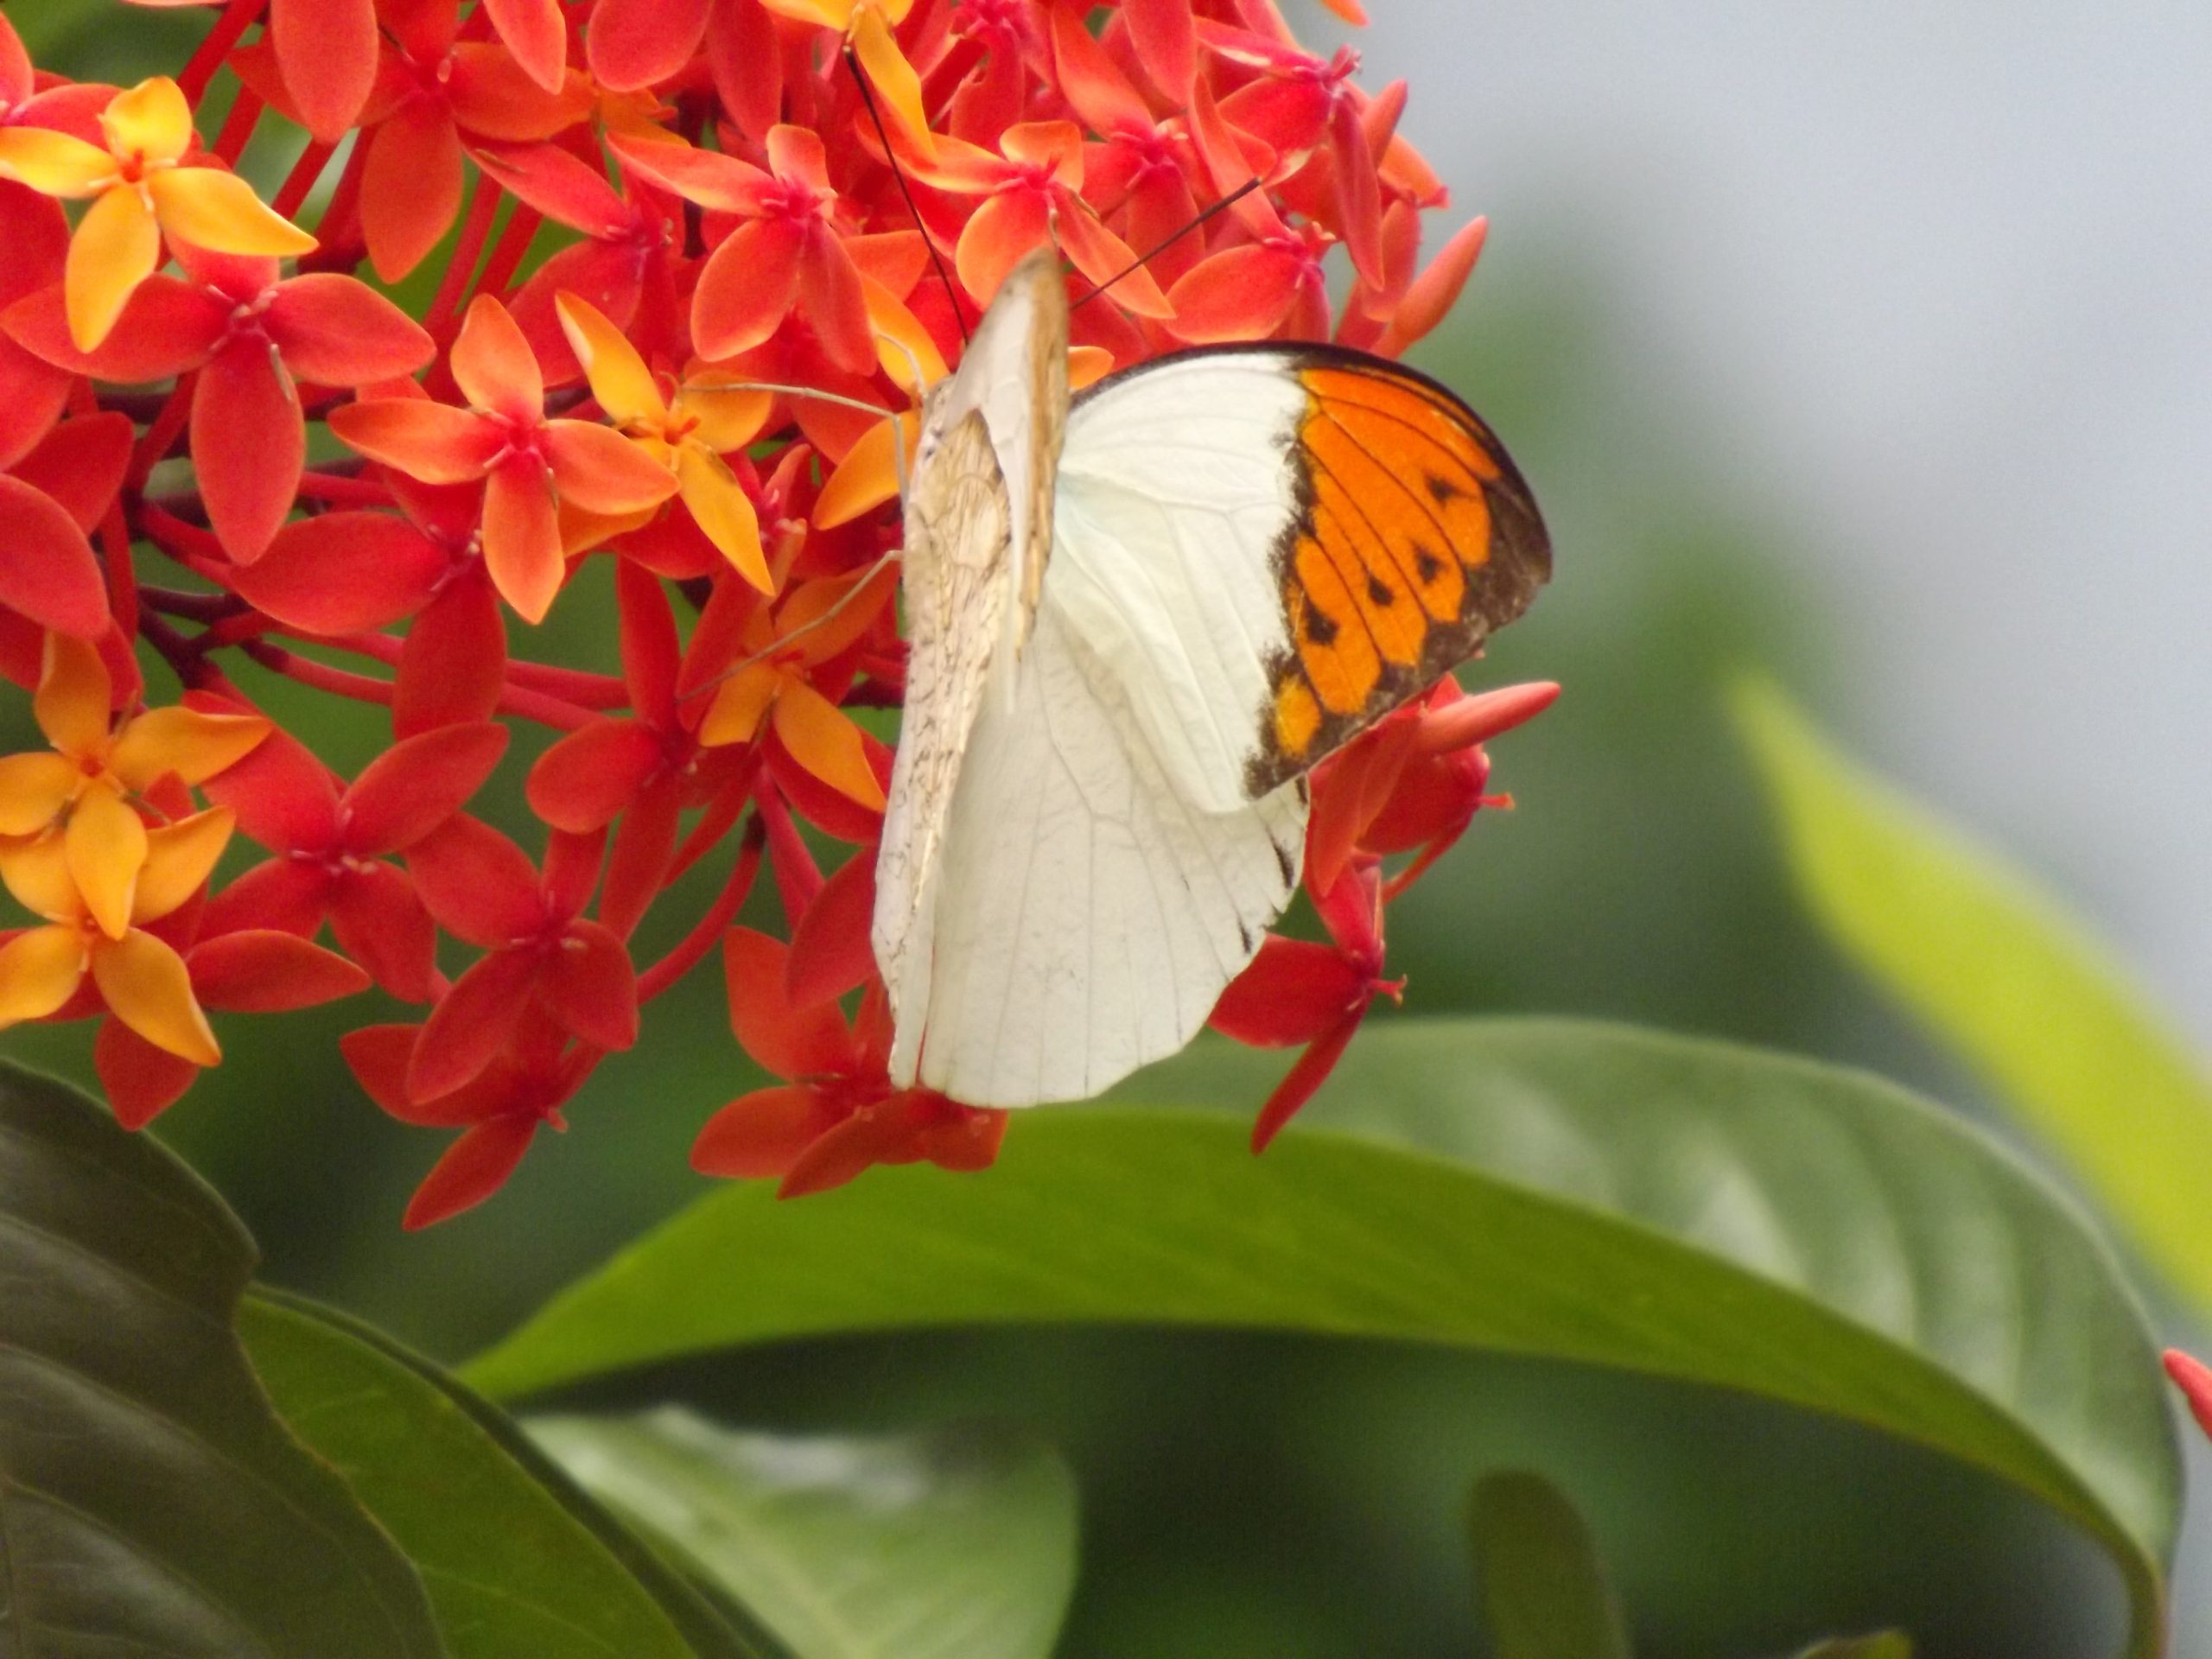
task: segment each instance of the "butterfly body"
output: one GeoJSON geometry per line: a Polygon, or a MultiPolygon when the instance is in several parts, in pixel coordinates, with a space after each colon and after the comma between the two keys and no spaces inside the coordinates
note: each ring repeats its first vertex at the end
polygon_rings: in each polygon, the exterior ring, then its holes
{"type": "Polygon", "coordinates": [[[1331,751],[1432,683],[1523,607],[1549,570],[1540,518],[1496,441],[1452,394],[1391,363],[1329,348],[1275,346],[1193,351],[1141,365],[1067,399],[1065,296],[1056,264],[1035,256],[1011,273],[957,372],[930,391],[906,501],[909,689],[879,858],[873,941],[896,1019],[891,1073],[974,1105],[1010,1107],[1088,1096],[1190,1041],[1296,889],[1304,842],[1306,772],[1331,751]]]}

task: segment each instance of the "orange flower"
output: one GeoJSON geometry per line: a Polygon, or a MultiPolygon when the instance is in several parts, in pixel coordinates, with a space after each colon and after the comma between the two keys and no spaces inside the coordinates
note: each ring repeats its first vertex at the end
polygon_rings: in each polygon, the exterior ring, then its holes
{"type": "Polygon", "coordinates": [[[194,785],[234,764],[263,740],[270,724],[258,716],[213,715],[178,707],[142,712],[111,729],[111,678],[94,646],[67,636],[48,633],[33,712],[55,752],[0,756],[0,838],[29,838],[27,842],[0,840],[0,871],[13,886],[16,863],[59,858],[80,913],[111,939],[121,939],[137,914],[136,892],[151,854],[147,824],[127,799],[169,774],[194,785]]]}
{"type": "Polygon", "coordinates": [[[843,577],[808,583],[772,612],[766,606],[753,613],[744,639],[745,648],[757,655],[721,684],[699,728],[699,741],[706,747],[752,741],[768,726],[785,750],[807,772],[870,811],[880,812],[886,798],[861,731],[837,705],[809,682],[810,671],[847,651],[874,624],[894,587],[887,570],[880,570],[857,583],[843,577]]]}
{"type": "Polygon", "coordinates": [[[700,529],[746,581],[764,593],[773,591],[755,508],[722,457],[745,447],[761,431],[773,398],[767,392],[701,382],[680,385],[668,394],[622,332],[590,304],[565,291],[555,298],[562,326],[602,410],[632,442],[674,475],[682,501],[700,529]]]}
{"type": "Polygon", "coordinates": [[[933,153],[933,138],[928,125],[920,78],[898,45],[892,30],[905,21],[913,0],[761,0],[766,10],[782,16],[841,31],[853,50],[879,99],[925,153],[933,153]]]}
{"type": "Polygon", "coordinates": [[[92,914],[75,878],[63,836],[48,834],[13,854],[0,868],[10,893],[48,924],[24,931],[0,948],[0,1027],[54,1013],[72,998],[88,971],[109,1008],[123,1023],[154,1046],[204,1068],[219,1061],[219,1049],[192,990],[189,969],[175,949],[143,927],[180,908],[200,889],[230,836],[232,821],[228,809],[214,809],[146,832],[143,866],[136,874],[124,927],[112,928],[92,914]]]}
{"type": "Polygon", "coordinates": [[[161,263],[162,235],[209,251],[263,257],[296,256],[315,248],[315,240],[263,205],[245,181],[226,171],[182,164],[197,143],[188,105],[175,80],[155,77],[113,97],[99,117],[105,149],[60,131],[22,126],[0,129],[0,174],[50,197],[92,201],[71,238],[63,287],[72,336],[79,349],[92,350],[105,338],[133,291],[161,263]]]}
{"type": "Polygon", "coordinates": [[[677,476],[622,435],[594,422],[544,418],[544,385],[539,365],[519,327],[499,300],[481,294],[473,302],[450,353],[450,372],[468,403],[465,410],[407,397],[374,399],[332,410],[327,421],[335,435],[361,453],[429,484],[454,484],[486,480],[482,541],[485,563],[494,585],[518,613],[535,624],[546,615],[566,574],[558,509],[564,502],[594,515],[623,515],[655,505],[677,492],[677,476]]]}

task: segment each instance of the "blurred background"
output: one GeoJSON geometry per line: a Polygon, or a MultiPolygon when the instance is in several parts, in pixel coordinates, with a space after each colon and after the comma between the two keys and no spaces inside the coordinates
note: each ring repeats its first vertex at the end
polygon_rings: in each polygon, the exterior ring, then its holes
{"type": "MultiPolygon", "coordinates": [[[[1492,752],[1519,810],[1486,818],[1393,925],[1408,1012],[1545,1011],[1614,1016],[1866,1064],[1980,1115],[1975,1087],[1861,988],[1799,915],[1718,690],[1745,666],[1771,670],[1861,757],[2015,857],[2099,929],[2202,1049],[2212,1039],[2212,770],[2199,765],[2212,703],[2206,454],[2212,434],[2211,14],[2181,7],[1624,5],[1374,0],[1372,27],[1351,31],[1313,5],[1285,6],[1309,43],[1356,45],[1369,86],[1412,80],[1405,124],[1454,194],[1431,239],[1483,212],[1492,239],[1454,321],[1417,355],[1491,419],[1537,488],[1559,550],[1555,584],[1465,683],[1557,678],[1562,702],[1492,752]]],[[[1031,1421],[1070,1452],[1084,1486],[1085,1565],[1066,1652],[1084,1656],[1445,1656],[1477,1650],[1458,1515],[1471,1477],[1501,1464],[1541,1467],[1588,1510],[1649,1656],[1777,1654],[1821,1630],[1901,1624],[1933,1655],[2072,1656],[2113,1650],[2114,1592],[2087,1551],[1988,1484],[1849,1428],[1699,1393],[1554,1367],[1250,1338],[1072,1333],[817,1344],[644,1378],[625,1398],[685,1394],[745,1424],[859,1427],[988,1411],[1031,1421]]],[[[638,1052],[607,1067],[495,1203],[423,1236],[402,1236],[397,1217],[438,1144],[382,1121],[337,1063],[335,1035],[366,1018],[357,1007],[264,1025],[159,1127],[242,1211],[279,1281],[363,1313],[442,1358],[461,1358],[652,1220],[699,1194],[683,1153],[704,1116],[755,1080],[731,1043],[711,970],[652,1007],[638,1052]]],[[[178,64],[206,15],[125,10],[105,0],[17,0],[8,10],[41,66],[122,82],[178,64]]],[[[378,724],[255,682],[278,715],[348,769],[377,750],[378,724]]],[[[2183,1548],[2181,1653],[2212,1652],[2212,1530],[2200,1518],[2183,1548]]],[[[88,1077],[85,1032],[10,1031],[9,1053],[88,1077]]],[[[567,606],[562,652],[605,656],[583,604],[567,606]]],[[[487,814],[519,820],[518,766],[487,814]]],[[[0,735],[17,747],[29,723],[16,701],[0,735]]],[[[2162,1311],[2171,1340],[2207,1342],[2162,1311]]]]}

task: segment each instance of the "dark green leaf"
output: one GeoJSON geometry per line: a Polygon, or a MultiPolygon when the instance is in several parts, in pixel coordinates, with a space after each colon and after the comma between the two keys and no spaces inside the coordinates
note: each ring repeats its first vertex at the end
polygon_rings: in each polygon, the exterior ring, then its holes
{"type": "Polygon", "coordinates": [[[251,1240],[219,1198],[155,1141],[124,1132],[101,1106],[56,1082],[0,1065],[0,1654],[43,1659],[111,1659],[116,1654],[300,1656],[302,1659],[425,1659],[442,1651],[420,1580],[339,1478],[290,1436],[255,1378],[232,1322],[256,1258],[251,1240]]]}
{"type": "Polygon", "coordinates": [[[1777,808],[1796,879],[1807,906],[1857,963],[1984,1075],[1998,1096],[2075,1166],[2120,1229],[2202,1310],[2212,1311],[2212,1085],[2197,1058],[2101,945],[2023,874],[1836,753],[1772,686],[1758,681],[1738,687],[1735,709],[1777,808]]]}
{"type": "Polygon", "coordinates": [[[1496,1659],[1629,1659],[1630,1649],[1615,1599],[1586,1524],[1562,1492],[1537,1473],[1515,1471],[1491,1474],[1475,1484],[1470,1506],[1470,1528],[1481,1604],[1496,1659]]]}
{"type": "MultiPolygon", "coordinates": [[[[1002,1322],[1189,1322],[1436,1342],[1583,1361],[1729,1388],[1863,1422],[1997,1474],[2050,1504],[2103,1542],[2131,1587],[2139,1651],[2154,1643],[2178,1503],[2177,1451],[2151,1338],[2107,1253],[2047,1184],[1981,1134],[1877,1079],[1790,1058],[1574,1022],[1402,1021],[1364,1035],[1332,1087],[1325,1113],[1362,1136],[1302,1128],[1255,1160],[1240,1120],[1112,1109],[1037,1112],[1015,1126],[997,1169],[959,1180],[926,1168],[875,1171],[847,1190],[785,1205],[760,1187],[734,1187],[705,1198],[560,1297],[470,1369],[480,1387],[508,1395],[714,1347],[842,1332],[1002,1322]]],[[[1190,1097],[1253,1101],[1281,1063],[1210,1051],[1154,1084],[1190,1097]]]]}
{"type": "Polygon", "coordinates": [[[777,1649],[733,1628],[622,1525],[579,1490],[503,1415],[442,1373],[380,1335],[331,1312],[264,1294],[247,1300],[240,1320],[254,1362],[288,1421],[353,1483],[355,1492],[417,1564],[454,1659],[754,1659],[777,1649]]]}
{"type": "Polygon", "coordinates": [[[553,1417],[532,1420],[529,1428],[580,1483],[685,1555],[708,1580],[759,1613],[803,1659],[1034,1659],[1050,1655],[1074,1584],[1077,1503],[1071,1475],[1052,1448],[1006,1426],[967,1425],[918,1434],[868,1438],[787,1437],[730,1432],[678,1408],[628,1418],[553,1417]]]}

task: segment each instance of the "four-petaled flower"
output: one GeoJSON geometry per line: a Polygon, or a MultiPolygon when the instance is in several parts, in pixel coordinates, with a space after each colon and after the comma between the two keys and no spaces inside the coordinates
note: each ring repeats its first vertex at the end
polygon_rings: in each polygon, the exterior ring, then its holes
{"type": "Polygon", "coordinates": [[[379,397],[332,410],[328,422],[338,436],[360,452],[423,481],[443,485],[485,480],[482,540],[483,558],[499,594],[528,621],[543,620],[561,586],[566,568],[558,508],[565,501],[594,514],[621,516],[655,505],[677,492],[679,481],[666,467],[619,433],[596,423],[545,417],[543,379],[530,346],[503,305],[486,295],[473,302],[448,357],[453,376],[468,405],[461,410],[415,397],[379,397]]]}
{"type": "Polygon", "coordinates": [[[105,148],[63,132],[28,126],[0,127],[0,177],[15,179],[48,196],[92,201],[71,240],[64,277],[70,335],[80,349],[91,350],[105,339],[135,289],[161,262],[162,237],[208,251],[273,257],[308,252],[316,241],[264,206],[244,181],[220,168],[185,164],[197,142],[189,107],[175,81],[156,77],[116,95],[99,114],[105,148]]]}
{"type": "Polygon", "coordinates": [[[70,879],[74,910],[112,939],[120,939],[141,916],[135,893],[151,856],[149,826],[130,800],[167,775],[195,785],[230,766],[264,739],[270,723],[257,715],[211,714],[181,707],[147,709],[111,727],[111,677],[95,647],[68,636],[50,633],[33,711],[54,752],[0,757],[0,871],[57,858],[70,879]]]}

